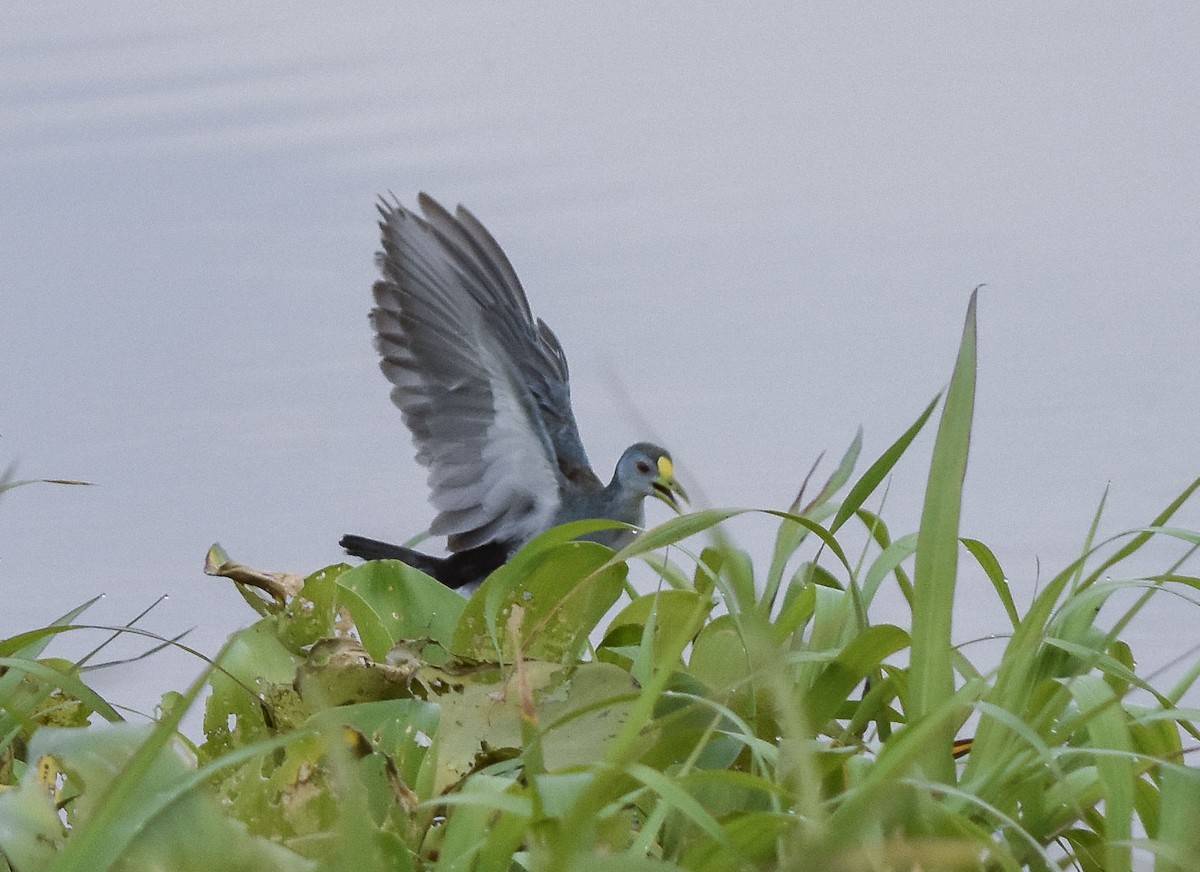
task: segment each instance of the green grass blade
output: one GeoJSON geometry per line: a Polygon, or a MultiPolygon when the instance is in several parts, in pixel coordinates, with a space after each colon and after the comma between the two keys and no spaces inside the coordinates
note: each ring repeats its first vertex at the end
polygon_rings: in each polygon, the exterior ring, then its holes
{"type": "Polygon", "coordinates": [[[878,669],[887,657],[907,647],[909,640],[908,634],[898,627],[883,624],[871,627],[855,637],[822,672],[805,695],[810,723],[814,729],[821,730],[831,720],[846,701],[849,695],[869,674],[878,669]]]}
{"type": "MultiPolygon", "coordinates": [[[[909,704],[911,717],[916,721],[939,709],[955,690],[951,652],[951,620],[957,570],[959,525],[963,482],[966,470],[974,403],[976,362],[976,289],[970,299],[960,350],[937,433],[918,538],[914,582],[911,675],[909,704]]],[[[946,780],[953,779],[953,763],[949,750],[954,737],[952,724],[946,723],[936,740],[927,744],[924,762],[928,776],[946,780]]]]}
{"type": "Polygon", "coordinates": [[[1095,764],[1104,788],[1104,796],[1106,872],[1130,872],[1132,861],[1129,842],[1132,836],[1135,773],[1132,756],[1132,746],[1125,714],[1111,688],[1099,676],[1085,675],[1070,683],[1069,688],[1087,723],[1087,731],[1091,747],[1122,753],[1097,755],[1095,764]]]}
{"type": "Polygon", "coordinates": [[[929,419],[940,398],[940,393],[930,403],[914,423],[880,456],[854,485],[838,510],[829,528],[831,532],[836,532],[867,499],[887,476],[929,419]]]}
{"type": "MultiPolygon", "coordinates": [[[[54,872],[106,872],[128,848],[137,830],[128,825],[128,819],[148,816],[148,809],[137,807],[138,785],[176,735],[183,716],[205,687],[213,667],[209,666],[193,682],[178,705],[169,708],[122,770],[113,780],[102,802],[98,802],[95,813],[83,824],[76,827],[54,866],[54,872]]],[[[219,654],[214,663],[221,661],[219,654]]]]}
{"type": "Polygon", "coordinates": [[[1001,565],[993,552],[986,544],[978,540],[970,538],[962,538],[962,543],[976,560],[984,571],[996,592],[1014,628],[1018,626],[1020,618],[1007,581],[1001,565]]]}
{"type": "Polygon", "coordinates": [[[1200,818],[1200,769],[1172,766],[1164,769],[1161,780],[1161,812],[1157,842],[1162,848],[1155,870],[1159,872],[1185,872],[1200,866],[1200,828],[1196,825],[1200,818]]]}
{"type": "Polygon", "coordinates": [[[810,502],[801,513],[808,514],[814,509],[828,501],[849,479],[861,453],[863,438],[863,431],[861,425],[856,432],[855,436],[837,467],[821,490],[810,502]]]}
{"type": "MultiPolygon", "coordinates": [[[[58,687],[84,704],[110,722],[119,722],[124,720],[121,716],[110,704],[73,674],[55,669],[43,663],[22,658],[0,657],[0,668],[19,680],[24,675],[35,676],[51,687],[58,687]]],[[[6,704],[6,700],[0,696],[0,708],[6,704]]]]}
{"type": "MultiPolygon", "coordinates": [[[[1129,557],[1147,543],[1156,534],[1148,530],[1144,530],[1104,561],[1085,578],[1080,586],[1086,587],[1102,577],[1113,566],[1129,557]]],[[[1166,526],[1167,522],[1200,486],[1199,476],[1150,523],[1147,528],[1161,528],[1166,526]]]]}

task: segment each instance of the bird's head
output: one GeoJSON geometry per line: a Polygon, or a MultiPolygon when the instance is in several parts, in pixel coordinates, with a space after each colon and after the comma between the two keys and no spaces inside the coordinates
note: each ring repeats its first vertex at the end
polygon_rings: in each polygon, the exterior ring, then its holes
{"type": "Polygon", "coordinates": [[[677,512],[681,511],[677,497],[685,503],[688,499],[685,490],[675,481],[673,464],[669,453],[657,446],[649,443],[637,443],[627,448],[617,465],[615,477],[622,488],[627,488],[641,495],[654,497],[664,502],[677,512]]]}

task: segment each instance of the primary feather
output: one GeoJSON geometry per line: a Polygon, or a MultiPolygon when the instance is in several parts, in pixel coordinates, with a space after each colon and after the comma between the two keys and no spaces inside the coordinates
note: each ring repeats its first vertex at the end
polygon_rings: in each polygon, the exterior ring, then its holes
{"type": "MultiPolygon", "coordinates": [[[[419,215],[394,200],[379,203],[382,249],[375,258],[382,277],[374,286],[372,320],[383,373],[393,385],[391,395],[414,439],[417,461],[427,467],[431,501],[437,512],[429,530],[446,538],[453,558],[432,558],[404,548],[350,535],[341,542],[350,552],[371,560],[385,552],[435,575],[452,586],[476,579],[460,579],[467,570],[483,575],[533,536],[568,519],[596,517],[641,524],[643,497],[683,493],[659,464],[666,451],[643,443],[628,449],[611,483],[606,488],[590,467],[571,408],[566,357],[551,328],[533,315],[517,275],[499,245],[478,220],[460,205],[453,215],[426,194],[419,195],[419,215]]],[[[616,531],[595,537],[615,546],[623,537],[616,531]]]]}

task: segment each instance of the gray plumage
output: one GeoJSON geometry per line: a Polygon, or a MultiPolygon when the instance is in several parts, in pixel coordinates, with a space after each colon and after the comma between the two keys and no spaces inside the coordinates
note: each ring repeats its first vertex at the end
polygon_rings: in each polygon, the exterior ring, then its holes
{"type": "MultiPolygon", "coordinates": [[[[532,314],[520,281],[500,246],[474,216],[460,205],[453,215],[422,193],[419,216],[394,201],[380,203],[382,247],[375,260],[383,278],[373,286],[376,308],[370,313],[383,373],[394,386],[391,395],[414,439],[417,460],[429,470],[430,501],[438,512],[429,529],[478,574],[481,563],[498,565],[526,541],[546,529],[569,520],[603,518],[641,526],[645,496],[655,496],[677,509],[676,495],[687,498],[674,479],[670,454],[653,444],[637,443],[624,452],[607,487],[591,469],[571,410],[567,359],[551,328],[532,314]]],[[[429,573],[439,559],[349,535],[341,543],[351,552],[367,558],[380,556],[379,545],[429,573]]],[[[624,531],[605,531],[592,538],[617,548],[632,535],[624,531]]],[[[456,577],[441,579],[452,586],[467,582],[448,572],[456,577]]]]}

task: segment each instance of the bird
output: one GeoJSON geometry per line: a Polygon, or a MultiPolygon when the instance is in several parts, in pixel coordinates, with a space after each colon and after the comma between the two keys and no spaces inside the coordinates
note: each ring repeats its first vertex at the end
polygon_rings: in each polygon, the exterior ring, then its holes
{"type": "Polygon", "coordinates": [[[393,196],[378,201],[381,248],[374,258],[381,277],[374,284],[370,320],[383,374],[392,385],[391,397],[412,437],[418,462],[428,469],[429,500],[437,511],[428,532],[447,538],[448,556],[442,557],[349,533],[339,541],[347,553],[365,560],[396,559],[418,569],[450,588],[471,590],[535,535],[573,520],[606,519],[629,525],[580,537],[617,549],[628,543],[645,521],[644,498],[657,498],[679,513],[688,496],[676,479],[671,454],[651,442],[637,442],[623,452],[607,485],[601,481],[588,460],[571,406],[567,358],[550,326],[533,315],[520,280],[505,253],[482,223],[461,204],[453,213],[422,192],[415,212],[393,196]]]}

